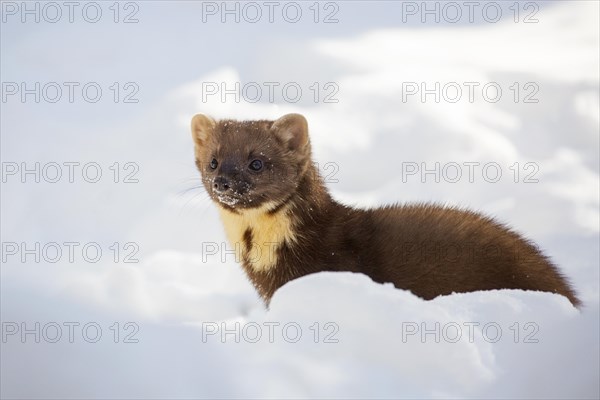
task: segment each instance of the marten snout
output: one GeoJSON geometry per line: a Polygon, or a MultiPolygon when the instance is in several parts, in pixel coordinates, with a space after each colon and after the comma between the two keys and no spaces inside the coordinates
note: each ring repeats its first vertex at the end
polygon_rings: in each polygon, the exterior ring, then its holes
{"type": "Polygon", "coordinates": [[[231,186],[230,182],[226,177],[222,176],[219,176],[214,179],[213,186],[214,191],[223,194],[229,191],[231,191],[231,186]]]}

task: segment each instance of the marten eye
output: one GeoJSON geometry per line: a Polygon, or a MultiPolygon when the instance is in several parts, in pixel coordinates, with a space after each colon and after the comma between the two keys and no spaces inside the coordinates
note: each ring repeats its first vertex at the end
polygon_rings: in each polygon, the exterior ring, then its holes
{"type": "Polygon", "coordinates": [[[261,160],[254,160],[250,163],[249,168],[254,171],[259,171],[263,168],[263,164],[261,160]]]}
{"type": "Polygon", "coordinates": [[[215,170],[217,168],[218,164],[217,160],[214,158],[213,158],[210,163],[210,165],[209,163],[211,169],[215,170]]]}

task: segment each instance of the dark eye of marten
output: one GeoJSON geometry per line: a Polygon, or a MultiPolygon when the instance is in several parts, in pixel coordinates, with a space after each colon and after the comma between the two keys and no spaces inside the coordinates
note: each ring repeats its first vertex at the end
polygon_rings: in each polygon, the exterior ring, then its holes
{"type": "Polygon", "coordinates": [[[209,163],[211,169],[213,169],[213,170],[217,168],[218,164],[217,160],[214,158],[213,158],[210,163],[210,165],[209,163]]]}
{"type": "Polygon", "coordinates": [[[254,160],[250,163],[249,168],[254,171],[259,171],[263,168],[263,164],[261,160],[254,160]]]}

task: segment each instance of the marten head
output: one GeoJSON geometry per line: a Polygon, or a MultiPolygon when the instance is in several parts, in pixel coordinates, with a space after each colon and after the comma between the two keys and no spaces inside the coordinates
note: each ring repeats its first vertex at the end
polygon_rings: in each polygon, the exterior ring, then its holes
{"type": "Polygon", "coordinates": [[[286,202],[296,191],[299,183],[309,167],[311,154],[307,122],[303,116],[298,114],[288,114],[275,121],[260,120],[254,121],[215,120],[201,113],[193,117],[191,127],[195,148],[196,164],[201,173],[203,185],[213,200],[227,210],[237,210],[264,207],[275,209],[286,202]]]}

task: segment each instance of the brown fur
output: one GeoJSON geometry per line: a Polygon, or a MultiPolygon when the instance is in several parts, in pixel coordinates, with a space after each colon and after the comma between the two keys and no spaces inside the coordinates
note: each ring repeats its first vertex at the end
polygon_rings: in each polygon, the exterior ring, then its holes
{"type": "Polygon", "coordinates": [[[348,271],[364,273],[378,283],[391,282],[398,288],[408,290],[425,299],[458,292],[498,289],[519,289],[545,291],[564,295],[577,307],[581,304],[574,291],[557,269],[532,243],[513,231],[489,218],[474,212],[430,204],[397,205],[365,210],[342,205],[331,198],[318,172],[312,164],[310,144],[306,120],[299,114],[289,114],[276,121],[215,121],[199,113],[192,122],[196,159],[206,190],[219,207],[229,241],[239,249],[243,267],[249,278],[267,304],[276,290],[287,282],[305,275],[322,271],[348,271]],[[214,185],[218,176],[229,184],[225,197],[219,197],[214,185]],[[247,165],[255,159],[261,159],[265,168],[260,172],[251,171],[247,165]],[[208,166],[213,158],[219,162],[215,171],[208,166]]]}

